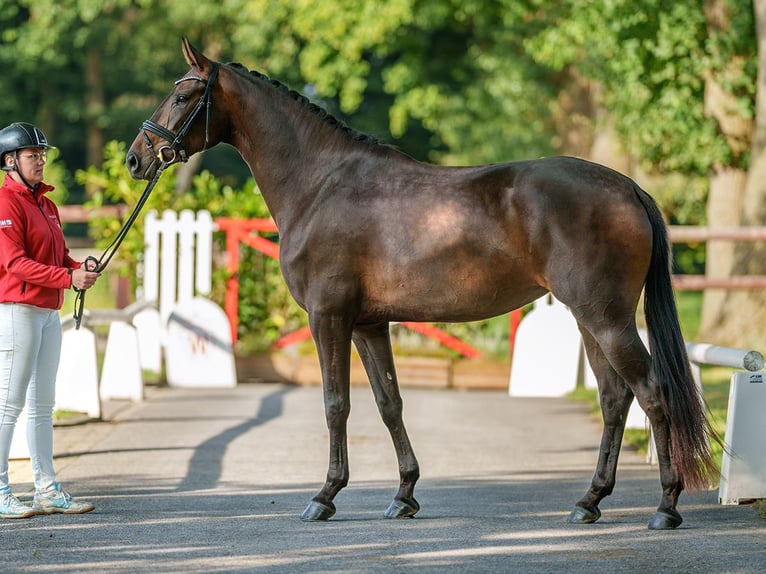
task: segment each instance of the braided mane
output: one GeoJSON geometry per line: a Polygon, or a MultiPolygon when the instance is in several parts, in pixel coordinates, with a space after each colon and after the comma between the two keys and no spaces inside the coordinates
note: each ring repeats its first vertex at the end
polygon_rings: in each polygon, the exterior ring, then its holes
{"type": "Polygon", "coordinates": [[[252,70],[248,70],[246,67],[239,63],[232,62],[227,65],[239,72],[268,83],[280,92],[288,96],[298,102],[306,109],[317,115],[320,119],[347,134],[354,140],[366,143],[370,145],[379,145],[380,143],[376,137],[353,129],[318,105],[312,102],[304,95],[290,88],[278,80],[272,79],[262,73],[252,70]]]}

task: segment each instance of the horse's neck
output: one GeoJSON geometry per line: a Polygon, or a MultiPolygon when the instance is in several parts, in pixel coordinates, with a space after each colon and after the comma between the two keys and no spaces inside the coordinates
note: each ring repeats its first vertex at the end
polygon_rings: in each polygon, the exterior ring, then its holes
{"type": "Polygon", "coordinates": [[[242,98],[246,104],[242,109],[240,117],[232,118],[235,127],[231,143],[236,147],[250,168],[270,211],[280,228],[301,215],[302,210],[308,208],[316,191],[316,184],[327,170],[326,150],[331,149],[335,140],[344,136],[333,132],[333,128],[315,113],[285,94],[263,82],[255,82],[255,87],[249,87],[249,98],[242,98]]]}

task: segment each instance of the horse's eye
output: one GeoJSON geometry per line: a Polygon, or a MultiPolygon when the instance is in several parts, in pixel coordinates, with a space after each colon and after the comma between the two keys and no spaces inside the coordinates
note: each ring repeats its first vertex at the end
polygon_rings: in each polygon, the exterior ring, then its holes
{"type": "Polygon", "coordinates": [[[180,105],[184,104],[188,101],[188,97],[184,95],[180,94],[178,95],[177,95],[175,99],[175,103],[176,105],[180,105]]]}

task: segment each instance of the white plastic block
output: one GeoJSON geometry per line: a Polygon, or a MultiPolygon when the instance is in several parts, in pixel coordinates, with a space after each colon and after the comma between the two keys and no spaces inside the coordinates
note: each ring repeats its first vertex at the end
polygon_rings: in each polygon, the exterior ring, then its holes
{"type": "Polygon", "coordinates": [[[732,375],[729,398],[725,442],[728,451],[723,455],[719,493],[719,502],[724,505],[734,505],[743,500],[766,498],[766,419],[766,373],[760,372],[737,372],[732,375]]]}
{"type": "Polygon", "coordinates": [[[580,357],[582,350],[581,336],[575,320],[564,304],[547,295],[536,301],[533,308],[522,320],[517,331],[510,376],[509,395],[513,397],[558,397],[574,390],[578,382],[580,357]]]}
{"type": "Polygon", "coordinates": [[[123,322],[114,322],[110,325],[101,377],[100,394],[101,400],[114,399],[126,399],[136,401],[143,401],[143,380],[140,366],[137,333],[133,326],[123,322]]]}
{"type": "Polygon", "coordinates": [[[94,333],[85,327],[78,329],[69,329],[63,332],[61,356],[57,373],[55,410],[66,410],[86,413],[92,418],[100,419],[101,415],[101,406],[99,394],[96,340],[94,333]]]}
{"type": "Polygon", "coordinates": [[[169,386],[180,387],[234,387],[237,382],[230,327],[224,311],[216,304],[202,297],[195,297],[194,299],[176,304],[167,322],[167,342],[165,352],[167,378],[169,386]]]}
{"type": "Polygon", "coordinates": [[[133,324],[137,332],[139,356],[140,365],[142,369],[150,372],[157,373],[161,372],[162,350],[162,331],[160,315],[158,310],[153,308],[149,308],[141,311],[136,314],[133,319],[133,324]]]}

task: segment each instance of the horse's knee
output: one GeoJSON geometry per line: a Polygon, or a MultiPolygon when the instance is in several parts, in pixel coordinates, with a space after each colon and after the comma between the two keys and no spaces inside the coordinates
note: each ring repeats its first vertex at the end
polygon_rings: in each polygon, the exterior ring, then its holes
{"type": "Polygon", "coordinates": [[[400,398],[391,397],[386,395],[376,397],[376,403],[381,417],[386,425],[389,426],[392,424],[398,424],[402,419],[403,404],[400,398]]]}
{"type": "Polygon", "coordinates": [[[350,401],[346,399],[336,398],[325,398],[325,413],[328,424],[331,428],[339,424],[344,424],[347,420],[350,414],[350,401]]]}

